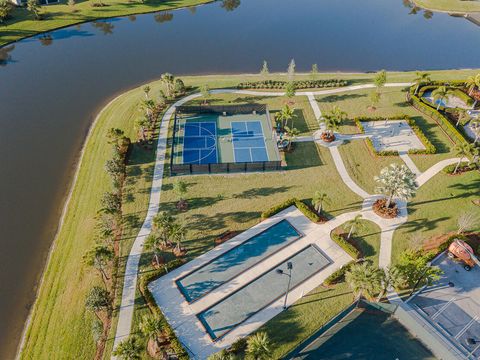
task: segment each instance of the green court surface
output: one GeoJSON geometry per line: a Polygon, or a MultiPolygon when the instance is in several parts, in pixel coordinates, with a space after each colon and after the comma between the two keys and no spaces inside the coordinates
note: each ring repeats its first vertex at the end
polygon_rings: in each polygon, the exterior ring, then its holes
{"type": "Polygon", "coordinates": [[[351,359],[360,360],[365,359],[388,360],[403,359],[414,360],[435,359],[431,352],[392,316],[391,309],[385,308],[389,305],[375,304],[360,301],[357,305],[351,307],[329,323],[291,353],[286,359],[296,360],[339,359],[351,359]]]}

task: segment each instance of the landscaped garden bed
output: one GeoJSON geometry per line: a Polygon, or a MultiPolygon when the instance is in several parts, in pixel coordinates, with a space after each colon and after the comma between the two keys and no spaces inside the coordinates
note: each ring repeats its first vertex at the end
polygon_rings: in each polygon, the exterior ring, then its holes
{"type": "MultiPolygon", "coordinates": [[[[294,87],[296,89],[308,89],[319,88],[342,87],[348,85],[348,81],[344,80],[336,79],[327,79],[323,80],[301,80],[293,81],[294,87]]],[[[275,80],[263,80],[265,81],[243,82],[238,84],[237,87],[239,89],[285,89],[288,83],[287,81],[275,80]]]]}
{"type": "Polygon", "coordinates": [[[375,201],[373,205],[373,211],[378,215],[382,217],[387,219],[391,219],[397,217],[398,215],[398,208],[396,204],[397,203],[391,202],[388,208],[386,207],[387,199],[383,198],[375,201]]]}

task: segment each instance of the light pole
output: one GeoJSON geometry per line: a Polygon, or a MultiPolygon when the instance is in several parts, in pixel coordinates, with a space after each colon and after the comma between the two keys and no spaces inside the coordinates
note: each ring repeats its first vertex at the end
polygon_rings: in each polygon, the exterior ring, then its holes
{"type": "Polygon", "coordinates": [[[288,275],[287,273],[286,273],[281,269],[276,269],[277,274],[284,275],[288,276],[287,290],[285,296],[283,308],[284,310],[287,308],[286,303],[287,305],[287,300],[289,292],[291,282],[291,278],[293,266],[292,262],[287,262],[287,268],[289,271],[288,275]]]}

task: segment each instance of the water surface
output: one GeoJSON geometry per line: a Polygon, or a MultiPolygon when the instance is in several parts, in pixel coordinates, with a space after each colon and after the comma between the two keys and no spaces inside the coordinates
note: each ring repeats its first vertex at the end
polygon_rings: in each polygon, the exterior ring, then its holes
{"type": "Polygon", "coordinates": [[[34,295],[34,285],[41,271],[54,234],[61,207],[61,200],[66,191],[75,161],[89,126],[98,110],[110,99],[127,89],[159,77],[161,73],[188,74],[258,72],[263,60],[267,60],[272,71],[285,70],[290,59],[295,57],[298,70],[308,70],[312,63],[317,63],[320,70],[367,71],[383,68],[394,70],[477,67],[480,53],[480,29],[468,21],[443,14],[424,14],[408,15],[411,11],[399,0],[295,0],[230,0],[226,6],[216,3],[192,9],[130,17],[80,25],[52,32],[48,36],[34,37],[1,49],[0,84],[0,186],[2,190],[0,200],[0,359],[11,358],[34,295]]]}

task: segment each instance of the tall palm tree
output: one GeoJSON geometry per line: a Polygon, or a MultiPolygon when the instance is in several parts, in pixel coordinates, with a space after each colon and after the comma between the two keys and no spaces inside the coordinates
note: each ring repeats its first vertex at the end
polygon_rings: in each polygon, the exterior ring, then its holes
{"type": "Polygon", "coordinates": [[[414,196],[418,187],[416,181],[416,177],[406,165],[391,164],[390,166],[382,169],[380,175],[374,178],[376,182],[380,184],[376,190],[387,196],[386,208],[389,208],[394,196],[396,196],[402,199],[406,200],[414,196]]]}
{"type": "Polygon", "coordinates": [[[297,138],[300,133],[298,129],[294,128],[291,128],[287,126],[286,125],[285,130],[286,134],[289,141],[288,146],[288,150],[290,150],[292,146],[292,144],[297,138]]]}
{"type": "Polygon", "coordinates": [[[361,264],[357,264],[352,266],[349,271],[345,275],[345,279],[352,289],[357,297],[364,296],[371,299],[382,290],[382,272],[378,268],[373,266],[368,262],[366,261],[361,264]]]}
{"type": "Polygon", "coordinates": [[[148,118],[143,116],[138,118],[135,121],[135,126],[138,130],[138,132],[140,135],[140,140],[145,141],[146,139],[146,129],[149,128],[150,122],[148,118]]]}
{"type": "Polygon", "coordinates": [[[438,111],[442,103],[443,102],[449,98],[447,97],[451,94],[451,90],[446,88],[446,86],[440,86],[432,92],[433,101],[438,103],[437,107],[437,111],[438,111]]]}
{"type": "Polygon", "coordinates": [[[455,125],[457,128],[460,123],[464,124],[468,123],[468,122],[471,117],[465,109],[458,108],[456,112],[457,112],[457,121],[455,125]]]}
{"type": "Polygon", "coordinates": [[[319,191],[315,191],[312,201],[312,205],[313,205],[318,214],[321,214],[323,209],[323,204],[327,204],[327,206],[330,202],[330,199],[326,193],[324,192],[319,191]]]}
{"type": "Polygon", "coordinates": [[[107,287],[107,280],[110,279],[107,273],[106,269],[114,257],[114,251],[108,246],[100,244],[96,244],[93,248],[86,252],[83,258],[85,263],[90,266],[92,266],[97,270],[98,270],[106,289],[107,287]]]}
{"type": "Polygon", "coordinates": [[[361,229],[364,228],[364,224],[362,220],[362,218],[363,218],[361,214],[358,214],[351,220],[346,223],[346,226],[350,228],[349,231],[347,238],[348,239],[350,239],[353,234],[357,232],[356,231],[361,229]]]}
{"type": "Polygon", "coordinates": [[[420,87],[422,83],[427,83],[431,81],[430,74],[429,74],[425,72],[416,72],[416,77],[414,80],[414,81],[416,85],[415,96],[418,92],[419,88],[420,87]]]}
{"type": "Polygon", "coordinates": [[[145,240],[144,245],[143,245],[145,250],[148,251],[153,251],[154,255],[155,263],[160,265],[160,261],[158,253],[159,246],[163,244],[163,241],[161,237],[153,233],[151,233],[145,240]]]}
{"type": "Polygon", "coordinates": [[[141,359],[140,353],[143,348],[142,344],[136,336],[130,336],[125,340],[120,343],[113,352],[113,354],[121,359],[128,360],[137,360],[141,359]]]}
{"type": "Polygon", "coordinates": [[[265,360],[270,359],[271,352],[270,349],[270,341],[266,332],[259,332],[250,336],[247,340],[247,347],[246,352],[252,357],[256,360],[265,360]]]}
{"type": "Polygon", "coordinates": [[[325,120],[325,123],[327,131],[332,137],[333,135],[333,131],[338,129],[340,125],[347,117],[347,113],[343,111],[337,106],[335,105],[329,113],[328,113],[324,116],[325,120]]]}
{"type": "Polygon", "coordinates": [[[145,315],[147,316],[143,316],[139,325],[140,330],[144,336],[151,340],[158,342],[158,340],[161,335],[165,325],[163,320],[157,316],[151,316],[145,315]]]}
{"type": "Polygon", "coordinates": [[[294,110],[287,104],[284,105],[284,106],[278,114],[278,118],[281,122],[282,123],[282,127],[286,127],[288,123],[289,120],[291,120],[293,127],[293,120],[296,115],[294,114],[294,110]]]}
{"type": "Polygon", "coordinates": [[[403,274],[401,270],[398,266],[393,266],[384,270],[382,274],[382,290],[377,298],[377,302],[381,300],[390,287],[397,288],[401,286],[405,283],[405,279],[403,274]]]}
{"type": "Polygon", "coordinates": [[[473,154],[476,145],[463,142],[458,144],[457,144],[454,149],[456,153],[457,156],[459,156],[459,159],[455,167],[453,174],[456,174],[461,163],[463,159],[463,158],[467,158],[473,154]]]}
{"type": "Polygon", "coordinates": [[[175,86],[174,81],[175,79],[173,75],[169,73],[165,73],[161,75],[161,81],[164,86],[166,97],[170,99],[174,97],[174,88],[175,86]]]}
{"type": "Polygon", "coordinates": [[[475,75],[477,76],[469,76],[466,80],[464,84],[467,88],[469,92],[470,97],[475,89],[480,87],[480,74],[475,75]]]}

